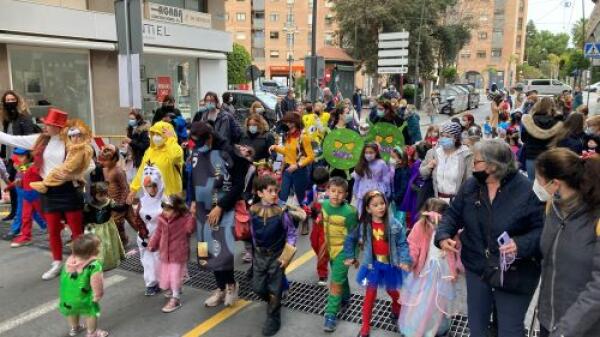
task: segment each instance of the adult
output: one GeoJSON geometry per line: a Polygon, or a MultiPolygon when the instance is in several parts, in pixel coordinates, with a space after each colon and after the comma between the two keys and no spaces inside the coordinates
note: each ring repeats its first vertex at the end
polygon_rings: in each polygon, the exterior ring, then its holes
{"type": "Polygon", "coordinates": [[[288,113],[283,117],[282,122],[287,130],[284,139],[284,145],[274,145],[268,150],[271,152],[276,152],[283,155],[284,160],[281,189],[279,195],[280,203],[286,204],[292,188],[293,187],[298,203],[302,203],[305,197],[307,191],[310,186],[309,171],[309,167],[315,160],[315,155],[312,147],[310,135],[302,132],[303,125],[300,116],[294,113],[288,113]]]}
{"type": "Polygon", "coordinates": [[[264,118],[267,121],[269,128],[275,125],[277,121],[277,118],[274,111],[271,110],[267,111],[260,101],[256,101],[252,103],[252,104],[249,111],[250,115],[257,114],[264,118]]]}
{"type": "Polygon", "coordinates": [[[578,108],[583,105],[583,94],[580,86],[576,86],[573,95],[573,103],[572,107],[573,111],[578,111],[578,108]]]}
{"type": "Polygon", "coordinates": [[[283,115],[284,115],[289,112],[295,112],[297,107],[297,103],[295,99],[294,91],[291,89],[289,89],[286,95],[286,97],[282,100],[281,105],[281,111],[283,115]]]}
{"type": "Polygon", "coordinates": [[[362,108],[358,110],[357,111],[352,102],[349,98],[345,98],[343,101],[343,107],[345,108],[347,107],[352,115],[353,116],[353,120],[355,125],[359,125],[360,123],[360,117],[361,119],[360,113],[362,109],[362,108]]]}
{"type": "Polygon", "coordinates": [[[437,146],[429,150],[420,166],[420,173],[423,179],[431,179],[433,184],[434,197],[450,200],[454,198],[463,184],[471,175],[473,157],[471,152],[467,146],[462,144],[461,137],[461,127],[459,123],[450,122],[443,125],[440,131],[440,136],[437,146]]]}
{"type": "Polygon", "coordinates": [[[522,117],[521,139],[524,145],[523,151],[523,155],[525,159],[526,170],[529,178],[533,182],[535,170],[535,160],[542,152],[546,151],[550,143],[563,127],[563,123],[556,118],[556,112],[553,98],[549,97],[543,97],[532,109],[530,114],[524,114],[522,117]]]}
{"type": "Polygon", "coordinates": [[[132,109],[129,114],[127,130],[127,137],[122,142],[123,144],[127,144],[131,153],[134,168],[136,169],[140,167],[142,163],[142,159],[146,150],[147,150],[150,145],[150,141],[148,133],[150,126],[148,122],[144,120],[140,112],[132,109]]]}
{"type": "Polygon", "coordinates": [[[582,113],[574,112],[569,114],[569,115],[565,121],[563,127],[549,145],[551,147],[564,147],[569,149],[579,155],[581,155],[585,146],[585,137],[584,128],[585,118],[582,113]]]}
{"type": "MultiPolygon", "coordinates": [[[[34,124],[25,100],[15,91],[9,90],[2,95],[0,107],[0,118],[2,122],[2,131],[9,134],[19,136],[29,135],[39,131],[34,124]]],[[[13,148],[2,145],[0,152],[0,157],[5,160],[7,171],[9,175],[9,181],[14,181],[17,172],[13,165],[12,158],[11,160],[13,148]]],[[[1,221],[9,221],[15,219],[16,213],[18,208],[19,202],[18,194],[16,188],[10,189],[11,212],[1,221]]],[[[12,223],[16,226],[11,226],[11,234],[16,234],[15,229],[18,233],[20,219],[17,219],[12,223]]]]}
{"type": "Polygon", "coordinates": [[[407,123],[397,114],[389,101],[378,101],[375,111],[372,111],[369,117],[370,122],[373,124],[380,122],[384,122],[392,124],[400,128],[403,134],[406,145],[412,145],[413,143],[409,132],[407,123]]]}
{"type": "Polygon", "coordinates": [[[339,107],[331,112],[331,117],[329,121],[329,129],[333,130],[336,129],[342,129],[347,128],[357,132],[357,125],[354,121],[353,115],[349,107],[339,107]]]}
{"type": "Polygon", "coordinates": [[[444,214],[436,231],[435,244],[446,252],[458,253],[458,242],[454,238],[461,229],[461,259],[466,271],[467,299],[469,321],[468,325],[472,336],[487,336],[490,317],[494,306],[497,314],[498,337],[525,336],[524,320],[530,302],[539,280],[540,270],[536,257],[539,252],[539,241],[543,224],[543,209],[532,190],[530,182],[522,175],[517,172],[517,165],[510,147],[505,141],[495,140],[482,140],[474,146],[473,177],[469,178],[452,201],[449,208],[444,214]],[[514,260],[510,269],[501,276],[499,268],[502,256],[504,260],[514,260]],[[502,236],[508,240],[500,246],[497,239],[502,236]]]}
{"type": "Polygon", "coordinates": [[[490,107],[491,109],[489,122],[490,126],[494,129],[498,127],[500,110],[500,105],[504,102],[504,98],[503,94],[499,93],[495,95],[494,95],[490,103],[490,107]]]}
{"type": "Polygon", "coordinates": [[[323,102],[325,106],[324,107],[324,111],[329,113],[335,109],[335,105],[334,96],[330,88],[326,87],[323,90],[323,102]]]}
{"type": "Polygon", "coordinates": [[[476,125],[475,120],[473,115],[469,113],[466,113],[461,117],[460,122],[463,131],[465,131],[469,129],[471,127],[475,125],[476,125]]]}
{"type": "Polygon", "coordinates": [[[408,134],[409,134],[411,143],[416,143],[422,140],[422,137],[420,125],[420,117],[414,105],[407,105],[404,114],[404,118],[407,124],[408,134]]]}
{"type": "Polygon", "coordinates": [[[523,114],[528,114],[535,104],[537,103],[538,99],[538,94],[537,90],[531,90],[526,93],[526,99],[521,109],[523,114]]]}
{"type": "Polygon", "coordinates": [[[269,149],[275,142],[273,134],[269,132],[269,126],[265,119],[260,115],[255,113],[249,115],[245,122],[245,129],[240,140],[240,144],[250,146],[254,151],[254,155],[253,160],[258,161],[263,160],[267,160],[270,158],[269,149]]]}
{"type": "Polygon", "coordinates": [[[214,307],[223,303],[227,306],[231,306],[237,298],[238,288],[234,276],[234,257],[235,243],[232,232],[234,224],[234,205],[241,199],[245,184],[245,179],[250,163],[239,152],[234,150],[207,122],[193,122],[191,129],[191,137],[195,144],[195,148],[192,154],[192,165],[191,174],[189,179],[191,195],[191,210],[195,215],[197,225],[198,255],[198,262],[200,266],[213,272],[217,286],[215,292],[204,302],[207,307],[214,307]]]}
{"type": "Polygon", "coordinates": [[[155,112],[152,121],[152,125],[160,121],[163,121],[167,114],[172,113],[181,117],[181,113],[179,109],[175,108],[175,98],[170,95],[166,95],[163,99],[162,104],[155,112]]]}
{"type": "Polygon", "coordinates": [[[229,112],[231,115],[235,116],[236,113],[234,105],[234,96],[233,94],[229,92],[225,92],[222,96],[222,100],[221,109],[222,110],[229,112]]]}
{"type": "Polygon", "coordinates": [[[558,99],[557,104],[559,108],[559,112],[566,118],[570,113],[572,109],[573,100],[571,94],[569,90],[563,90],[562,94],[560,95],[558,99]]]}
{"type": "MultiPolygon", "coordinates": [[[[48,226],[48,233],[53,261],[49,270],[42,275],[42,279],[49,280],[59,275],[62,267],[62,247],[61,232],[64,227],[62,221],[65,220],[72,233],[73,240],[83,233],[83,224],[82,226],[84,199],[82,191],[75,186],[73,181],[76,177],[70,176],[72,167],[62,165],[66,158],[67,126],[68,113],[51,107],[43,121],[45,125],[43,133],[24,136],[15,136],[0,132],[0,143],[33,151],[34,163],[40,170],[40,175],[44,178],[56,168],[61,167],[64,174],[64,182],[58,186],[49,186],[47,193],[41,194],[42,210],[48,226]]],[[[93,161],[90,161],[84,165],[93,165],[93,161]]]]}
{"type": "Polygon", "coordinates": [[[435,122],[435,117],[438,113],[437,106],[437,98],[436,98],[433,93],[431,96],[427,97],[424,98],[422,104],[423,110],[430,120],[430,124],[433,125],[435,122]]]}
{"type": "Polygon", "coordinates": [[[194,117],[193,121],[196,122],[201,121],[210,124],[217,133],[219,134],[220,138],[232,144],[236,144],[239,140],[241,135],[241,130],[240,126],[232,114],[226,110],[222,109],[216,94],[212,92],[207,92],[205,96],[203,109],[199,110],[194,117]]]}
{"type": "Polygon", "coordinates": [[[540,244],[543,257],[541,283],[538,307],[541,337],[569,336],[588,337],[598,336],[600,328],[600,181],[597,174],[600,170],[600,157],[591,157],[585,160],[579,158],[575,153],[562,148],[550,150],[539,156],[536,165],[536,182],[534,182],[534,191],[542,201],[547,201],[548,205],[540,244]]]}
{"type": "Polygon", "coordinates": [[[354,109],[354,110],[359,112],[362,111],[362,104],[363,106],[362,97],[362,92],[360,88],[358,88],[354,91],[356,92],[353,94],[352,102],[354,109]]]}

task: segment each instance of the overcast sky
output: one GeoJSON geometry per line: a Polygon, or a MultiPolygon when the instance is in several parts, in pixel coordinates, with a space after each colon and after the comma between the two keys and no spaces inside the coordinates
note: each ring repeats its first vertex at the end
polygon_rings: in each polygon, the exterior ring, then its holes
{"type": "MultiPolygon", "coordinates": [[[[539,30],[549,30],[553,32],[566,32],[570,34],[572,25],[582,17],[582,0],[529,0],[528,20],[533,20],[539,30]]],[[[585,15],[588,19],[593,8],[594,4],[591,0],[583,0],[585,8],[585,15]]]]}

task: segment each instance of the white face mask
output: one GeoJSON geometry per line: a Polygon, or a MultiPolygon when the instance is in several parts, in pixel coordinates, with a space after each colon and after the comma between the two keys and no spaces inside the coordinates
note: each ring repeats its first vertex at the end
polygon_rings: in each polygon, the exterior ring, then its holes
{"type": "Polygon", "coordinates": [[[366,160],[366,161],[370,162],[374,160],[376,156],[375,154],[365,154],[364,156],[366,160]]]}
{"type": "Polygon", "coordinates": [[[163,136],[159,135],[153,135],[152,139],[153,143],[157,146],[162,146],[164,144],[165,140],[164,140],[163,136]]]}
{"type": "MultiPolygon", "coordinates": [[[[536,178],[533,185],[533,190],[536,195],[540,201],[544,202],[548,201],[551,197],[550,193],[545,189],[545,186],[542,186],[536,178]]],[[[551,180],[546,186],[550,184],[551,184],[551,180]]]]}

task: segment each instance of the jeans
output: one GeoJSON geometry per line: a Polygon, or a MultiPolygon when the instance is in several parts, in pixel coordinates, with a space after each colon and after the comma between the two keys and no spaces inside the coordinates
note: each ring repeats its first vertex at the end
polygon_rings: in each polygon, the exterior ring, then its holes
{"type": "Polygon", "coordinates": [[[497,289],[493,289],[490,285],[482,280],[480,276],[467,270],[466,273],[467,294],[468,316],[468,324],[472,337],[486,337],[488,333],[488,327],[492,311],[492,305],[495,304],[498,320],[498,337],[516,337],[525,336],[525,331],[524,322],[526,313],[533,294],[526,295],[510,293],[497,289]]]}
{"type": "Polygon", "coordinates": [[[293,187],[299,205],[303,203],[305,198],[306,192],[309,187],[309,179],[308,172],[309,172],[308,167],[298,168],[298,169],[292,173],[285,171],[283,173],[281,190],[279,194],[279,198],[282,203],[286,204],[290,193],[293,187]]]}

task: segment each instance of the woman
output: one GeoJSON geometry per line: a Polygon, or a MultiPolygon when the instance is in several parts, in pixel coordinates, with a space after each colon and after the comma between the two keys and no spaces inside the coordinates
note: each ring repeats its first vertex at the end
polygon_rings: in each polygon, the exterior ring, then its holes
{"type": "Polygon", "coordinates": [[[534,184],[534,191],[540,200],[548,203],[546,209],[546,217],[540,243],[543,259],[539,306],[540,337],[557,336],[570,336],[587,337],[598,336],[600,328],[600,182],[597,175],[600,170],[600,158],[596,156],[585,160],[581,159],[574,153],[563,148],[556,148],[548,151],[539,156],[536,165],[536,180],[534,184]]]}
{"type": "Polygon", "coordinates": [[[175,108],[175,99],[172,95],[168,95],[164,97],[161,107],[160,106],[155,112],[152,121],[152,125],[158,122],[163,120],[168,114],[174,114],[177,116],[181,116],[181,113],[179,109],[175,108]]]}
{"type": "Polygon", "coordinates": [[[299,204],[304,200],[307,190],[310,186],[309,171],[309,165],[313,163],[315,159],[314,153],[310,138],[307,134],[302,132],[303,125],[299,115],[289,111],[283,118],[282,121],[285,125],[286,132],[283,145],[274,145],[268,150],[271,152],[276,152],[284,156],[283,172],[281,189],[279,195],[280,203],[283,204],[287,203],[290,192],[293,186],[297,200],[299,204]]]}
{"type": "Polygon", "coordinates": [[[548,149],[548,146],[557,135],[563,127],[563,123],[556,118],[556,112],[553,98],[549,97],[544,97],[532,107],[530,114],[524,114],[522,118],[521,139],[524,145],[523,154],[525,161],[526,169],[529,179],[533,181],[535,174],[535,160],[540,154],[548,149]]]}
{"type": "Polygon", "coordinates": [[[490,104],[491,110],[490,121],[489,123],[492,128],[497,128],[499,120],[500,108],[500,106],[504,100],[504,96],[501,94],[496,94],[492,99],[490,104]]]}
{"type": "Polygon", "coordinates": [[[584,149],[585,141],[584,125],[585,121],[583,114],[576,112],[574,112],[569,114],[569,115],[564,123],[564,126],[550,144],[550,147],[562,147],[567,148],[579,155],[581,155],[584,149]]]}
{"type": "Polygon", "coordinates": [[[355,125],[359,125],[360,123],[360,112],[356,110],[355,104],[348,98],[343,99],[343,106],[348,108],[353,118],[353,121],[355,125]]]}
{"type": "Polygon", "coordinates": [[[144,154],[150,145],[150,140],[148,135],[150,124],[144,120],[142,115],[134,109],[129,112],[129,117],[127,131],[127,136],[122,143],[128,145],[132,157],[133,167],[136,171],[141,165],[144,154]]]}
{"type": "Polygon", "coordinates": [[[233,94],[229,92],[225,92],[222,96],[222,101],[221,110],[228,111],[231,115],[235,116],[236,110],[235,112],[234,102],[234,98],[233,94]]]}
{"type": "Polygon", "coordinates": [[[461,127],[459,123],[449,122],[442,126],[440,137],[437,146],[428,151],[423,161],[420,166],[420,174],[423,179],[432,179],[434,196],[448,201],[454,198],[463,184],[471,174],[472,163],[473,159],[472,154],[468,147],[461,143],[461,127]]]}
{"type": "Polygon", "coordinates": [[[261,115],[254,113],[247,118],[245,122],[245,131],[242,135],[240,142],[241,145],[246,145],[250,147],[254,150],[254,156],[253,160],[258,161],[263,160],[267,160],[270,158],[269,149],[275,142],[273,135],[269,131],[268,125],[264,118],[261,115]]]}
{"type": "Polygon", "coordinates": [[[277,121],[277,117],[276,116],[275,111],[267,111],[260,101],[256,101],[254,102],[253,102],[250,108],[250,115],[255,114],[257,114],[261,116],[267,121],[269,128],[269,129],[275,125],[277,121]]]}
{"type": "MultiPolygon", "coordinates": [[[[53,261],[49,270],[42,275],[42,279],[49,280],[59,275],[62,267],[62,247],[61,232],[64,226],[61,222],[64,218],[72,233],[72,239],[76,238],[84,232],[82,227],[84,199],[83,194],[73,183],[74,177],[69,176],[69,172],[66,172],[61,186],[49,187],[47,193],[41,195],[43,215],[47,222],[50,245],[53,261]]],[[[40,169],[40,173],[43,179],[55,168],[62,166],[66,156],[67,128],[68,113],[51,107],[44,121],[45,129],[43,133],[24,136],[15,136],[0,132],[0,144],[21,148],[33,151],[34,163],[40,169]]],[[[84,165],[92,165],[91,170],[94,162],[90,161],[84,165]]]]}
{"type": "Polygon", "coordinates": [[[207,92],[204,99],[205,107],[205,112],[200,111],[195,115],[193,120],[194,122],[201,121],[211,124],[214,130],[219,134],[220,138],[227,141],[230,145],[238,143],[241,135],[241,130],[238,123],[230,112],[222,108],[215,93],[211,92],[207,92]]]}
{"type": "Polygon", "coordinates": [[[412,145],[414,141],[412,141],[409,133],[408,126],[405,122],[396,112],[392,104],[388,101],[379,101],[377,104],[376,110],[369,115],[369,119],[372,124],[375,124],[379,122],[384,122],[388,123],[393,124],[402,130],[405,145],[412,145]]]}
{"type": "Polygon", "coordinates": [[[357,132],[357,128],[352,113],[348,107],[341,107],[334,109],[331,113],[331,118],[329,122],[329,129],[333,130],[334,129],[347,128],[357,132]]]}
{"type": "Polygon", "coordinates": [[[476,125],[475,122],[473,114],[467,113],[461,117],[460,123],[462,127],[463,132],[467,131],[469,128],[475,125],[476,125]]]}
{"type": "Polygon", "coordinates": [[[245,184],[245,177],[251,162],[243,158],[243,154],[239,151],[234,151],[207,122],[194,122],[191,128],[191,137],[196,146],[192,154],[192,167],[190,176],[188,180],[190,184],[188,191],[195,191],[191,195],[191,212],[195,214],[197,226],[198,252],[198,261],[200,266],[213,271],[217,286],[216,291],[204,302],[207,307],[214,307],[223,303],[227,306],[231,306],[237,299],[238,289],[234,277],[234,255],[235,243],[232,232],[235,212],[234,207],[238,200],[241,200],[245,184]]]}
{"type": "Polygon", "coordinates": [[[487,336],[493,306],[497,310],[498,337],[525,336],[524,320],[530,302],[539,280],[540,268],[536,258],[539,251],[539,241],[543,224],[543,215],[542,208],[527,178],[517,172],[517,164],[508,144],[502,140],[481,140],[474,147],[473,177],[467,180],[442,217],[435,238],[435,245],[449,253],[458,253],[458,243],[452,239],[461,229],[461,259],[466,271],[468,318],[468,325],[472,336],[487,336]],[[505,261],[513,261],[510,269],[503,273],[498,269],[502,256],[505,261]],[[505,239],[500,246],[500,238],[505,239]]]}

